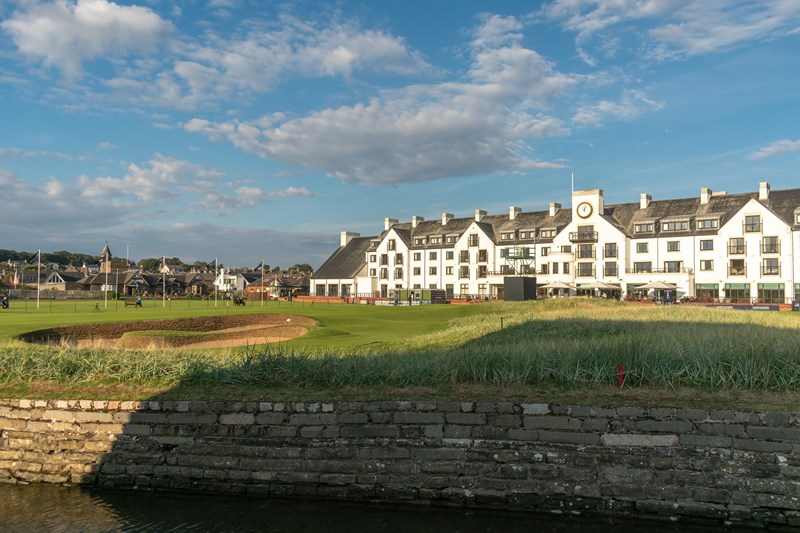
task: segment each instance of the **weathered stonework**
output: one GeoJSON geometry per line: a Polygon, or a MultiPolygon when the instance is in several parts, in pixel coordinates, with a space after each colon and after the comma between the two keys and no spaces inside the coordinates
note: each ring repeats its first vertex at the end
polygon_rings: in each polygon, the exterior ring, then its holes
{"type": "Polygon", "coordinates": [[[104,487],[245,493],[285,497],[424,502],[433,504],[629,515],[682,520],[707,520],[752,526],[790,529],[800,526],[800,412],[764,413],[729,410],[610,407],[476,402],[358,402],[324,403],[38,400],[0,400],[0,481],[80,484],[104,487]]]}

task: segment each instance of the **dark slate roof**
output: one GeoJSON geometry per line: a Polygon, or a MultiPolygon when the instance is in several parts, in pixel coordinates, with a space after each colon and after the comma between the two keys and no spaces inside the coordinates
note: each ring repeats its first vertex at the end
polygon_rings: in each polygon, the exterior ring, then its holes
{"type": "Polygon", "coordinates": [[[366,264],[366,253],[370,245],[370,241],[376,237],[359,237],[351,239],[344,247],[337,249],[313,275],[313,279],[351,279],[357,276],[366,264]]]}

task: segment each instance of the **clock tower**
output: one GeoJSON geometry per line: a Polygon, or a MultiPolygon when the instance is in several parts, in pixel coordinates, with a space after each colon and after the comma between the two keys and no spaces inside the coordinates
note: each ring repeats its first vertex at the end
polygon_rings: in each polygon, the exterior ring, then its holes
{"type": "Polygon", "coordinates": [[[574,191],[572,197],[573,220],[580,222],[592,220],[596,216],[603,213],[604,206],[603,201],[603,192],[599,189],[592,189],[594,190],[574,191]]]}

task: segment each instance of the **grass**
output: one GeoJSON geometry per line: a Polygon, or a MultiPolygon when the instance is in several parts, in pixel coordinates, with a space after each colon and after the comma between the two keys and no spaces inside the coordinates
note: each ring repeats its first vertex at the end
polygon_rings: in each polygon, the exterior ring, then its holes
{"type": "Polygon", "coordinates": [[[800,398],[800,319],[797,314],[728,311],[686,306],[642,307],[623,303],[576,299],[535,302],[388,308],[352,305],[293,306],[272,304],[232,309],[186,308],[127,310],[114,313],[70,313],[67,305],[60,311],[4,315],[0,341],[6,343],[0,356],[0,395],[108,397],[116,391],[138,397],[185,398],[307,399],[312,398],[405,398],[420,397],[493,399],[540,398],[574,401],[625,401],[715,405],[763,405],[789,408],[800,398]],[[76,322],[191,316],[210,313],[278,312],[310,316],[321,325],[302,338],[276,345],[200,352],[103,350],[23,345],[10,339],[18,332],[76,322]],[[617,389],[619,365],[624,367],[624,387],[617,389]]]}

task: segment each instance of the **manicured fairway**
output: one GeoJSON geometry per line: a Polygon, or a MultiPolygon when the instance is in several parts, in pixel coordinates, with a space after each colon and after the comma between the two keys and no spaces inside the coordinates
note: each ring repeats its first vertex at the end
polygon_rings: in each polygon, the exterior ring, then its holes
{"type": "Polygon", "coordinates": [[[28,312],[18,306],[1,315],[0,395],[60,395],[162,397],[312,398],[324,395],[343,398],[406,397],[428,395],[451,398],[475,397],[492,398],[579,395],[611,399],[636,397],[642,401],[735,405],[768,403],[771,407],[793,405],[800,397],[800,313],[729,311],[688,306],[648,307],[617,302],[574,298],[536,302],[400,307],[271,303],[242,307],[176,301],[167,306],[95,311],[92,303],[77,307],[68,303],[28,312]],[[172,317],[206,316],[216,313],[272,313],[304,315],[320,323],[308,335],[278,344],[205,351],[81,349],[64,346],[32,346],[11,339],[22,332],[66,324],[172,317]]]}

